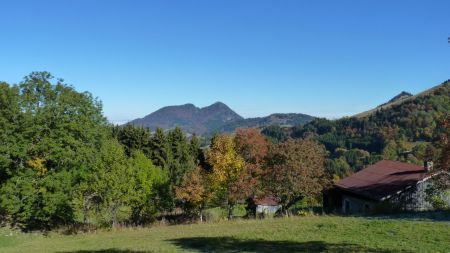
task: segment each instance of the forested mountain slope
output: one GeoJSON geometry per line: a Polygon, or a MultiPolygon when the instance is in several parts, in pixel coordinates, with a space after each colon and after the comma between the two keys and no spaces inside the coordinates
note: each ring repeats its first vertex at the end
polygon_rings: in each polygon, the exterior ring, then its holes
{"type": "Polygon", "coordinates": [[[274,125],[285,126],[293,126],[307,123],[313,120],[315,117],[309,115],[298,113],[276,113],[265,117],[247,118],[248,119],[237,120],[226,124],[217,130],[223,132],[232,132],[238,128],[256,128],[274,125]]]}
{"type": "Polygon", "coordinates": [[[431,88],[418,94],[414,95],[408,92],[403,91],[399,94],[387,102],[372,109],[355,115],[357,117],[363,117],[371,115],[376,112],[382,109],[386,110],[396,105],[402,104],[402,103],[413,100],[418,97],[422,97],[428,94],[434,94],[433,92],[436,90],[442,88],[440,87],[446,83],[445,81],[444,83],[431,88]]]}
{"type": "Polygon", "coordinates": [[[415,163],[422,163],[424,159],[433,159],[439,152],[439,140],[444,130],[441,122],[450,114],[450,79],[440,85],[414,96],[404,96],[400,99],[396,99],[363,115],[359,114],[353,117],[346,117],[338,120],[316,119],[307,124],[285,129],[266,128],[262,132],[273,138],[280,139],[289,137],[298,138],[314,138],[324,145],[330,153],[331,161],[330,169],[335,170],[335,174],[341,176],[362,168],[366,165],[381,159],[387,159],[407,161],[415,163]]]}

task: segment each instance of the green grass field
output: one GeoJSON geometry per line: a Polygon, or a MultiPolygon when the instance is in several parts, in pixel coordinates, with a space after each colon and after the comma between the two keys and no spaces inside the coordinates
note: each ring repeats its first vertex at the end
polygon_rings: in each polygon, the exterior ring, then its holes
{"type": "Polygon", "coordinates": [[[230,222],[209,223],[188,225],[166,226],[133,229],[129,228],[109,231],[98,231],[86,234],[70,235],[64,235],[53,233],[46,236],[38,233],[23,233],[4,228],[0,230],[0,252],[31,252],[35,253],[48,252],[82,253],[87,252],[137,253],[152,252],[260,252],[264,253],[291,252],[429,252],[450,252],[450,221],[422,221],[402,219],[361,218],[345,217],[315,216],[261,220],[242,220],[230,222]]]}

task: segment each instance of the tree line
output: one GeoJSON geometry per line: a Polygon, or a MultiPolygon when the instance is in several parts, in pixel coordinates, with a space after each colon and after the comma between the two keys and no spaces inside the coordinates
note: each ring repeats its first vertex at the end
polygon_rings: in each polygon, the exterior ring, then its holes
{"type": "MultiPolygon", "coordinates": [[[[161,129],[152,132],[147,129],[130,125],[114,126],[103,115],[101,101],[86,92],[78,92],[61,79],[55,79],[49,72],[33,72],[15,86],[0,81],[0,217],[2,221],[26,230],[49,229],[65,226],[113,227],[120,224],[129,225],[148,224],[177,210],[183,210],[183,218],[203,218],[204,209],[211,207],[225,207],[228,211],[228,218],[232,219],[234,207],[238,204],[246,204],[249,208],[255,198],[270,196],[277,198],[286,214],[300,202],[306,202],[310,205],[320,204],[322,191],[337,180],[381,159],[388,159],[419,163],[426,158],[438,161],[438,168],[449,170],[449,81],[429,94],[364,118],[346,118],[333,121],[318,118],[310,123],[292,128],[273,126],[262,129],[238,129],[234,134],[217,134],[207,141],[195,135],[189,137],[178,128],[165,131],[161,129]]],[[[437,191],[449,186],[450,182],[438,182],[437,191]]],[[[255,216],[254,209],[247,208],[247,217],[255,216]]]]}
{"type": "MultiPolygon", "coordinates": [[[[166,131],[161,129],[151,132],[147,129],[130,125],[112,126],[103,115],[101,102],[87,92],[78,92],[61,79],[55,79],[49,72],[33,72],[17,85],[0,84],[0,215],[3,221],[26,230],[39,229],[50,229],[63,226],[86,225],[97,227],[111,227],[119,224],[132,225],[148,224],[176,209],[183,209],[185,217],[202,217],[202,212],[206,207],[219,206],[227,207],[229,219],[233,217],[233,207],[238,203],[244,203],[255,197],[273,196],[278,198],[286,211],[299,200],[320,201],[320,192],[329,182],[325,169],[326,149],[315,140],[289,139],[275,144],[255,129],[242,129],[233,134],[219,134],[214,136],[205,148],[200,144],[202,140],[196,136],[187,136],[178,128],[166,131]]],[[[253,215],[250,209],[248,215],[253,215]]]]}

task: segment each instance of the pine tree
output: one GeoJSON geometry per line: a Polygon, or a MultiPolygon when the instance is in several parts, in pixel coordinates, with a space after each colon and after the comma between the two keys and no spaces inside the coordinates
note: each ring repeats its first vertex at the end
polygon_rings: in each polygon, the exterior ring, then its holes
{"type": "Polygon", "coordinates": [[[154,165],[163,168],[167,168],[169,160],[170,155],[170,151],[166,137],[163,130],[161,128],[157,128],[155,132],[150,139],[149,148],[150,157],[154,165]]]}
{"type": "Polygon", "coordinates": [[[186,137],[180,128],[178,127],[168,133],[168,141],[171,157],[168,168],[172,187],[179,186],[181,183],[185,174],[189,172],[195,168],[194,158],[191,154],[189,145],[186,137]]]}
{"type": "Polygon", "coordinates": [[[196,134],[193,134],[189,143],[189,150],[191,155],[194,160],[195,165],[199,165],[201,159],[200,154],[201,156],[202,151],[200,147],[200,141],[196,134]]]}

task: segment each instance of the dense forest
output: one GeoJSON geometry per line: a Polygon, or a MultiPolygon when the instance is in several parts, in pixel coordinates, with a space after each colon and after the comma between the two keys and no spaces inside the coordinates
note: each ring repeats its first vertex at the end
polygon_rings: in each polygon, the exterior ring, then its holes
{"type": "MultiPolygon", "coordinates": [[[[446,157],[448,166],[448,134],[449,90],[449,81],[428,93],[386,110],[381,110],[370,116],[358,118],[346,118],[334,121],[319,119],[293,128],[269,127],[261,131],[257,129],[238,129],[234,134],[217,134],[209,140],[202,140],[195,135],[189,137],[179,128],[168,130],[159,129],[155,131],[131,125],[117,126],[108,123],[102,112],[102,103],[87,92],[78,92],[71,86],[45,72],[33,72],[17,85],[0,84],[0,215],[2,222],[27,230],[48,229],[71,226],[106,227],[121,225],[145,225],[179,212],[184,220],[203,218],[203,213],[207,208],[220,207],[226,210],[228,218],[232,219],[236,205],[251,206],[255,197],[273,196],[279,200],[286,215],[299,206],[320,205],[322,191],[331,185],[333,180],[352,173],[379,159],[405,160],[419,164],[423,159],[436,159],[446,157]]],[[[248,207],[246,217],[255,216],[254,211],[248,207]]]]}
{"type": "Polygon", "coordinates": [[[446,81],[437,87],[413,97],[404,100],[389,107],[381,107],[367,115],[355,117],[348,117],[336,120],[316,119],[309,123],[290,128],[282,128],[278,126],[266,127],[262,132],[274,141],[283,141],[289,138],[300,139],[311,139],[317,141],[325,146],[330,158],[327,163],[327,170],[337,179],[341,178],[361,169],[366,166],[382,159],[397,160],[420,164],[423,164],[424,160],[436,160],[442,148],[442,137],[447,129],[444,123],[445,119],[449,117],[450,109],[450,81],[446,81]]]}

